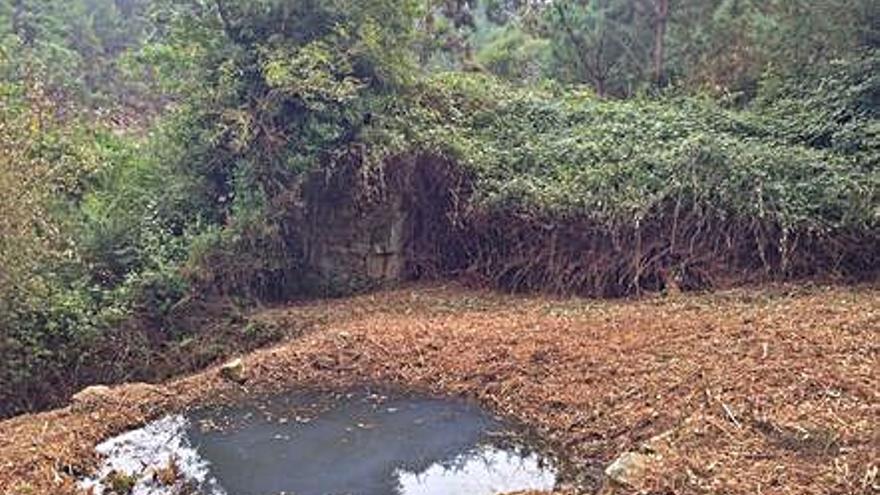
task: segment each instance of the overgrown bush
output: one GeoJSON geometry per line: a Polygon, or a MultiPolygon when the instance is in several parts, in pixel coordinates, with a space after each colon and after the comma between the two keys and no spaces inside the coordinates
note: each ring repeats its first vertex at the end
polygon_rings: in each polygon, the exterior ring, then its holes
{"type": "Polygon", "coordinates": [[[859,57],[835,61],[827,65],[816,67],[804,78],[787,78],[769,74],[764,80],[757,99],[752,106],[753,118],[761,122],[772,135],[786,141],[820,149],[830,149],[838,153],[853,156],[869,171],[880,165],[878,161],[880,145],[880,50],[867,50],[859,57]]]}
{"type": "Polygon", "coordinates": [[[43,91],[38,80],[32,80],[30,85],[0,81],[0,169],[0,320],[0,415],[27,406],[54,386],[67,380],[66,370],[73,369],[89,359],[81,353],[94,339],[94,309],[88,290],[79,283],[79,267],[75,243],[66,237],[59,215],[68,200],[82,194],[83,184],[97,167],[96,149],[85,144],[89,136],[79,134],[77,128],[62,125],[57,119],[56,107],[43,91]]]}
{"type": "MultiPolygon", "coordinates": [[[[292,3],[262,0],[231,4],[218,2],[201,9],[157,0],[152,7],[163,38],[133,58],[181,101],[144,141],[136,136],[122,138],[84,126],[83,110],[57,92],[45,112],[24,91],[27,86],[56,80],[44,73],[46,58],[32,49],[34,60],[0,58],[2,150],[12,158],[0,163],[0,190],[4,212],[0,227],[0,416],[53,404],[77,388],[94,382],[161,378],[169,370],[188,367],[162,357],[189,355],[184,361],[195,368],[222,356],[229,347],[247,347],[251,337],[264,343],[267,332],[227,332],[244,321],[229,315],[237,300],[282,299],[301,292],[305,286],[301,246],[290,215],[300,175],[356,144],[376,104],[412,77],[413,59],[406,49],[415,3],[370,1],[347,5],[334,1],[292,3]]],[[[0,47],[21,47],[24,40],[6,35],[0,26],[0,47]]],[[[60,4],[53,2],[38,23],[53,21],[60,4]]],[[[10,20],[14,12],[1,11],[0,21],[10,20]]],[[[50,40],[64,49],[64,38],[50,40]]]]}
{"type": "MultiPolygon", "coordinates": [[[[479,271],[498,284],[515,289],[545,289],[603,295],[617,295],[676,285],[702,287],[733,280],[811,276],[863,276],[877,269],[880,171],[871,165],[877,158],[877,149],[867,144],[858,145],[858,154],[850,148],[819,147],[791,136],[780,136],[774,119],[757,119],[751,114],[724,110],[706,99],[604,101],[558,88],[513,88],[481,76],[449,75],[423,87],[411,119],[420,124],[420,146],[456,160],[472,181],[466,225],[456,236],[468,254],[458,268],[479,271]]],[[[877,126],[868,114],[850,116],[846,128],[877,126]]]]}
{"type": "Polygon", "coordinates": [[[60,106],[43,89],[38,71],[26,82],[0,82],[0,228],[0,416],[55,404],[80,387],[97,382],[157,378],[167,371],[154,362],[174,342],[195,336],[199,329],[179,323],[175,309],[192,294],[192,281],[182,269],[190,255],[190,246],[212,217],[210,210],[198,204],[206,188],[195,174],[168,165],[176,150],[167,143],[172,130],[158,130],[150,142],[136,137],[119,137],[79,119],[69,106],[60,106]]]}

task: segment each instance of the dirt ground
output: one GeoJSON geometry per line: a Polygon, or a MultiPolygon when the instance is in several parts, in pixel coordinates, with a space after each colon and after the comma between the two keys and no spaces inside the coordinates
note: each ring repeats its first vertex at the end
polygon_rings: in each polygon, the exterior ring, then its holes
{"type": "Polygon", "coordinates": [[[101,440],[171,411],[294,388],[338,388],[365,385],[383,385],[436,394],[466,396],[526,426],[545,440],[547,449],[565,457],[566,482],[587,493],[880,494],[880,288],[808,287],[787,286],[630,301],[602,301],[502,295],[452,286],[422,285],[353,298],[262,310],[257,318],[284,328],[311,322],[309,333],[290,336],[283,344],[244,356],[244,386],[222,379],[216,368],[157,386],[136,384],[82,394],[67,408],[0,422],[0,494],[75,494],[75,478],[95,467],[93,446],[101,440]],[[609,481],[603,474],[606,467],[624,452],[641,452],[645,468],[629,488],[609,481]]]}

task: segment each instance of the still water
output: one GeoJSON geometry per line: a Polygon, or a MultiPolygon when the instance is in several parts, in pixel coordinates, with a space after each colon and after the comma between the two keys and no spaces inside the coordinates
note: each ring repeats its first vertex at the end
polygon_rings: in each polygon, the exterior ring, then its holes
{"type": "Polygon", "coordinates": [[[491,495],[521,490],[551,490],[556,483],[556,470],[520,442],[511,441],[512,432],[505,424],[474,405],[462,401],[421,397],[362,394],[329,395],[295,394],[271,398],[245,407],[207,409],[166,418],[100,444],[97,451],[107,457],[97,477],[83,482],[98,495],[104,493],[111,472],[132,474],[136,481],[132,495],[168,495],[176,489],[161,484],[156,473],[172,464],[179,475],[178,491],[182,483],[204,495],[433,495],[461,493],[491,495]]]}

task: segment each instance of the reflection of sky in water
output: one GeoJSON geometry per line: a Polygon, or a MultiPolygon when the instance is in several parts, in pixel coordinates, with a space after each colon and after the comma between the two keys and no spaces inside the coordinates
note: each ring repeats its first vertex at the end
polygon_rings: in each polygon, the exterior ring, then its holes
{"type": "MultiPolygon", "coordinates": [[[[419,398],[390,398],[382,396],[321,396],[303,394],[282,396],[245,407],[203,410],[185,416],[171,416],[105,442],[97,450],[107,457],[98,475],[104,477],[112,470],[140,477],[132,495],[168,495],[174,491],[156,483],[154,473],[174,458],[184,477],[206,495],[273,495],[285,492],[300,495],[350,494],[355,495],[422,495],[460,493],[486,495],[521,490],[548,490],[554,487],[555,470],[545,467],[537,456],[495,446],[486,440],[505,429],[502,424],[475,406],[460,401],[419,398]]],[[[95,495],[106,493],[98,480],[88,480],[82,486],[95,488],[95,495]]]]}
{"type": "Polygon", "coordinates": [[[540,467],[539,457],[532,455],[524,457],[513,452],[486,446],[476,451],[459,457],[454,463],[435,463],[423,472],[417,473],[397,471],[400,495],[445,495],[456,493],[475,495],[491,495],[522,490],[552,490],[555,484],[555,470],[540,467]]]}
{"type": "Polygon", "coordinates": [[[205,495],[226,495],[209,473],[209,463],[192,447],[186,434],[188,423],[187,419],[181,415],[173,415],[153,422],[140,429],[130,431],[99,444],[95,449],[105,459],[95,478],[83,480],[80,485],[87,493],[90,489],[94,495],[102,495],[109,492],[101,481],[107,478],[112,472],[135,476],[136,482],[130,495],[170,495],[173,491],[172,487],[163,486],[155,481],[154,472],[168,468],[172,460],[184,479],[201,487],[205,495]]]}

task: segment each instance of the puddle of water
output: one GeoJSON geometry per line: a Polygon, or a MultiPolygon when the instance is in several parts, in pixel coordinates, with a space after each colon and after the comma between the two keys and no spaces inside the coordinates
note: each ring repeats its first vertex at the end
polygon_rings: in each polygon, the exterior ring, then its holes
{"type": "Polygon", "coordinates": [[[112,471],[134,474],[137,479],[133,495],[165,495],[173,492],[159,483],[154,473],[173,462],[184,481],[206,495],[323,495],[330,494],[375,495],[425,495],[459,493],[489,495],[520,490],[551,490],[555,485],[556,471],[536,455],[510,446],[510,429],[475,406],[460,401],[410,397],[358,396],[308,396],[300,394],[274,398],[254,406],[197,411],[187,416],[169,417],[101,444],[97,450],[108,457],[96,479],[83,481],[85,487],[94,487],[96,495],[104,493],[103,480],[112,471]]]}

